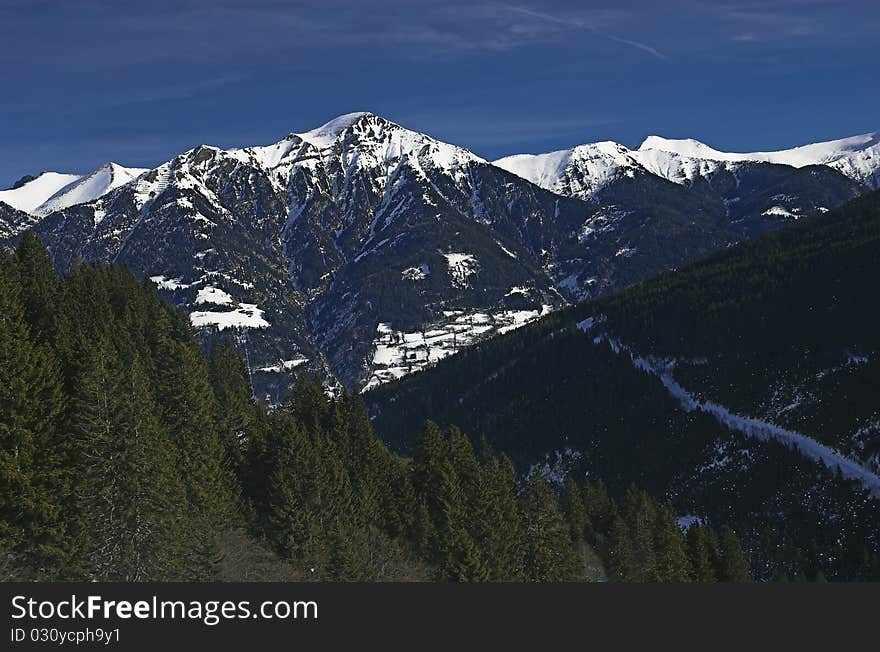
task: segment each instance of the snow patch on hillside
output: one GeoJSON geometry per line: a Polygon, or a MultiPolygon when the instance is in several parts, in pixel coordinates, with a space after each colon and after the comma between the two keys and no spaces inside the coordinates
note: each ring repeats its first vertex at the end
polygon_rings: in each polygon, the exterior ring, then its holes
{"type": "Polygon", "coordinates": [[[546,481],[556,489],[560,490],[563,488],[566,478],[569,474],[584,458],[583,452],[570,448],[566,448],[546,454],[541,462],[530,466],[529,475],[536,471],[541,474],[546,481]]]}
{"type": "MultiPolygon", "coordinates": [[[[228,292],[218,287],[206,284],[207,279],[215,277],[227,277],[231,282],[236,282],[234,278],[218,272],[207,272],[194,282],[185,282],[182,277],[169,278],[162,275],[155,275],[150,277],[160,290],[171,292],[199,287],[192,305],[200,305],[209,304],[214,306],[231,308],[231,310],[199,310],[190,313],[190,323],[197,328],[215,327],[221,331],[228,328],[243,329],[255,329],[268,328],[270,324],[264,317],[264,312],[255,304],[240,302],[228,292]]],[[[243,287],[250,284],[237,283],[243,287]]]]}
{"type": "Polygon", "coordinates": [[[688,391],[673,378],[672,373],[676,361],[642,357],[633,353],[628,347],[604,334],[593,338],[594,343],[607,342],[615,353],[623,353],[628,357],[634,366],[657,377],[672,397],[677,399],[685,411],[701,410],[713,416],[721,423],[731,429],[760,440],[774,439],[794,447],[806,457],[822,463],[831,470],[839,470],[844,477],[858,481],[876,498],[880,498],[880,477],[855,461],[848,458],[838,451],[802,434],[756,418],[736,414],[719,404],[711,401],[698,399],[694,394],[688,391]]]}
{"type": "Polygon", "coordinates": [[[273,365],[269,365],[256,368],[255,371],[265,373],[282,373],[291,371],[299,366],[308,362],[308,359],[303,357],[299,357],[291,360],[281,360],[277,363],[273,365]]]}
{"type": "Polygon", "coordinates": [[[467,278],[478,271],[478,263],[476,259],[472,254],[462,253],[440,253],[447,261],[449,274],[453,285],[460,288],[465,288],[469,285],[467,278]]]}
{"type": "Polygon", "coordinates": [[[194,301],[195,304],[202,304],[207,303],[219,305],[232,305],[234,301],[233,297],[225,291],[213,286],[205,286],[199,290],[194,301]]]}
{"type": "Polygon", "coordinates": [[[795,211],[789,210],[782,206],[775,205],[760,213],[764,216],[773,217],[779,217],[797,219],[799,218],[799,214],[795,211]]]}
{"type": "Polygon", "coordinates": [[[391,323],[384,322],[378,324],[373,344],[372,373],[363,390],[365,392],[379,385],[423,369],[483,339],[518,328],[550,312],[551,306],[543,306],[541,310],[506,310],[493,313],[457,310],[445,311],[442,319],[425,326],[422,330],[409,332],[394,330],[391,323]]]}
{"type": "Polygon", "coordinates": [[[221,331],[228,328],[243,329],[256,329],[267,328],[271,325],[263,318],[264,312],[254,304],[238,303],[236,308],[230,311],[198,311],[190,313],[190,322],[194,327],[199,328],[215,327],[221,331]]]}
{"type": "Polygon", "coordinates": [[[188,284],[183,281],[182,277],[172,278],[167,278],[161,275],[150,276],[150,280],[158,286],[158,289],[172,292],[181,289],[189,289],[194,284],[188,284]]]}
{"type": "Polygon", "coordinates": [[[430,273],[430,268],[426,263],[422,263],[416,267],[410,267],[405,269],[401,272],[401,276],[404,280],[417,281],[424,280],[430,273]]]}

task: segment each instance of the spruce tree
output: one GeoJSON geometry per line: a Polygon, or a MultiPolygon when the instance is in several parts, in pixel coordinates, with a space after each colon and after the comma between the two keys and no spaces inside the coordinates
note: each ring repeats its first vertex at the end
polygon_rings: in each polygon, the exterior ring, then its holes
{"type": "Polygon", "coordinates": [[[718,580],[715,567],[717,554],[717,540],[712,529],[706,525],[694,523],[689,526],[686,535],[686,548],[691,567],[691,578],[697,582],[714,582],[718,580]]]}
{"type": "Polygon", "coordinates": [[[341,410],[347,415],[344,422],[347,431],[345,461],[358,504],[358,510],[364,523],[380,525],[388,529],[401,530],[393,505],[395,491],[391,466],[392,462],[386,449],[373,433],[366,407],[360,397],[346,395],[339,401],[341,410]]]}
{"type": "Polygon", "coordinates": [[[25,231],[15,251],[15,266],[18,274],[20,286],[20,299],[30,332],[35,341],[44,344],[48,343],[54,335],[55,323],[55,309],[58,291],[58,280],[47,251],[37,237],[31,231],[25,231]]]}
{"type": "Polygon", "coordinates": [[[615,514],[612,518],[605,545],[605,558],[610,576],[619,581],[638,581],[635,572],[634,549],[628,526],[621,515],[615,514]]]}
{"type": "Polygon", "coordinates": [[[50,349],[32,342],[19,299],[20,286],[4,254],[0,269],[0,486],[0,547],[9,550],[24,547],[27,555],[39,565],[57,565],[62,562],[66,543],[61,508],[65,487],[64,478],[58,474],[63,471],[54,455],[60,426],[59,419],[63,406],[57,366],[50,349]]]}
{"type": "Polygon", "coordinates": [[[655,553],[654,530],[656,507],[650,497],[644,492],[631,485],[625,494],[621,507],[621,513],[628,527],[632,544],[632,566],[630,572],[630,581],[643,582],[655,581],[657,577],[657,562],[655,553]]]}
{"type": "Polygon", "coordinates": [[[725,526],[721,528],[718,543],[717,574],[719,581],[726,582],[749,582],[751,578],[749,566],[742,549],[740,540],[731,528],[725,526]]]}
{"type": "Polygon", "coordinates": [[[560,506],[569,528],[573,545],[580,545],[585,539],[585,534],[588,529],[589,522],[581,491],[572,477],[568,476],[565,480],[560,498],[560,506]]]}
{"type": "Polygon", "coordinates": [[[528,477],[525,488],[523,508],[525,524],[526,553],[525,560],[525,577],[531,581],[569,581],[583,579],[583,565],[573,549],[568,527],[558,507],[557,497],[541,473],[536,468],[528,477]]]}
{"type": "Polygon", "coordinates": [[[588,480],[585,484],[583,490],[583,502],[587,518],[585,537],[588,543],[601,548],[604,544],[605,537],[611,529],[613,519],[616,513],[614,505],[603,482],[599,480],[594,481],[588,480]]]}
{"type": "Polygon", "coordinates": [[[447,531],[444,544],[446,553],[442,566],[443,572],[446,578],[458,582],[474,582],[489,581],[490,573],[481,553],[471,536],[465,528],[453,518],[448,518],[447,531]]]}
{"type": "Polygon", "coordinates": [[[148,378],[140,361],[136,357],[125,369],[106,343],[94,347],[80,382],[72,416],[72,425],[81,453],[77,489],[82,517],[88,525],[84,555],[91,577],[102,580],[138,581],[148,579],[182,578],[180,563],[185,546],[192,543],[184,527],[190,516],[177,462],[177,450],[161,426],[148,378]]]}
{"type": "Polygon", "coordinates": [[[475,540],[483,554],[487,567],[489,579],[511,581],[524,579],[525,547],[523,520],[518,501],[516,475],[512,464],[506,456],[498,458],[484,445],[481,477],[482,481],[475,516],[475,540]]]}
{"type": "Polygon", "coordinates": [[[270,456],[273,461],[267,488],[267,515],[270,534],[278,550],[287,557],[304,562],[309,572],[323,561],[326,547],[322,537],[320,517],[310,500],[315,500],[314,489],[309,480],[313,473],[312,449],[306,436],[296,421],[290,414],[279,412],[271,416],[271,433],[270,456]]]}
{"type": "Polygon", "coordinates": [[[191,533],[195,541],[189,557],[189,565],[195,575],[204,577],[210,570],[210,565],[216,554],[215,544],[217,528],[235,523],[238,516],[234,477],[216,421],[217,407],[204,358],[194,345],[174,339],[164,341],[160,362],[160,376],[158,396],[162,406],[162,424],[171,435],[177,447],[180,471],[191,513],[191,533]]]}
{"type": "Polygon", "coordinates": [[[224,338],[219,341],[215,340],[212,345],[209,366],[210,379],[216,401],[217,409],[216,421],[218,430],[226,451],[226,456],[233,470],[240,476],[242,472],[248,444],[247,435],[256,417],[256,406],[253,400],[249,377],[243,360],[230,339],[224,338]]]}
{"type": "Polygon", "coordinates": [[[690,566],[685,547],[685,538],[677,522],[674,514],[669,506],[661,506],[656,513],[654,527],[654,538],[656,569],[656,580],[662,582],[684,582],[690,580],[690,566]]]}

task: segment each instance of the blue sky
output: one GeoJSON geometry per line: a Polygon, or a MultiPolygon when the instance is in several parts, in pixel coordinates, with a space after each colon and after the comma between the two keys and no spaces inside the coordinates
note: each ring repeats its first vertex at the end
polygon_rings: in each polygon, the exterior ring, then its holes
{"type": "Polygon", "coordinates": [[[200,142],[226,147],[274,142],[290,131],[305,131],[341,113],[366,109],[492,158],[516,152],[539,152],[610,138],[635,147],[647,134],[697,138],[721,149],[744,151],[785,147],[880,129],[880,2],[803,0],[615,2],[354,1],[210,0],[142,1],[114,0],[0,0],[0,188],[23,175],[47,169],[85,173],[109,159],[130,166],[153,166],[200,142]]]}

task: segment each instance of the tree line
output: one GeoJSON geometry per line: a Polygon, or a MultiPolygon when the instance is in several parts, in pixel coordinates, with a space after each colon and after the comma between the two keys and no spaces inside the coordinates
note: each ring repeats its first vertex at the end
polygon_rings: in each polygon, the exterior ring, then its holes
{"type": "Polygon", "coordinates": [[[122,265],[82,264],[59,278],[38,238],[26,234],[14,253],[0,256],[0,571],[5,579],[122,580],[285,579],[491,581],[575,581],[607,578],[624,581],[746,581],[750,573],[736,535],[724,528],[719,537],[702,525],[681,531],[670,508],[632,487],[617,504],[598,482],[566,482],[560,493],[536,470],[522,478],[509,459],[482,442],[477,448],[461,430],[425,423],[411,458],[393,455],[375,435],[362,400],[345,392],[331,397],[320,382],[301,378],[281,405],[270,407],[253,400],[246,367],[230,339],[215,339],[206,356],[184,313],[161,302],[151,282],[140,284],[122,265]]]}

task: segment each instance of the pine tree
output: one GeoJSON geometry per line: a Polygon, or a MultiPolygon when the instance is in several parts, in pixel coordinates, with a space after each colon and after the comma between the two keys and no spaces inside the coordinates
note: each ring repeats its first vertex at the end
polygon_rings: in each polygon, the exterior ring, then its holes
{"type": "Polygon", "coordinates": [[[0,548],[11,549],[24,545],[28,555],[40,565],[58,563],[65,545],[60,509],[64,488],[63,480],[58,475],[58,465],[52,454],[58,433],[60,413],[63,407],[57,367],[48,348],[33,344],[23,314],[16,275],[10,272],[10,262],[4,258],[0,263],[0,548]]]}
{"type": "Polygon", "coordinates": [[[256,408],[245,363],[229,339],[225,338],[219,341],[215,340],[212,345],[209,366],[209,373],[217,407],[216,423],[226,452],[226,456],[233,470],[240,476],[242,472],[248,443],[247,435],[256,417],[256,408]]]}
{"type": "Polygon", "coordinates": [[[18,297],[18,286],[8,272],[8,262],[4,260],[4,264],[0,269],[0,544],[6,553],[22,542],[26,520],[32,512],[34,499],[32,485],[35,442],[31,424],[37,409],[32,396],[32,380],[29,375],[35,354],[29,340],[18,297]]]}
{"type": "Polygon", "coordinates": [[[583,502],[587,518],[585,533],[586,541],[594,546],[603,547],[606,533],[610,532],[613,519],[616,513],[615,507],[607,492],[605,485],[601,480],[593,481],[588,480],[583,489],[583,502]]]}
{"type": "Polygon", "coordinates": [[[472,514],[476,506],[481,484],[481,469],[476,457],[474,449],[468,437],[457,427],[450,427],[447,433],[449,459],[458,476],[464,496],[465,509],[472,514]]]}
{"type": "Polygon", "coordinates": [[[368,414],[361,398],[346,395],[340,401],[340,408],[345,414],[346,441],[348,446],[345,452],[345,459],[363,522],[400,530],[400,524],[395,522],[397,518],[392,504],[394,500],[394,489],[390,467],[392,463],[387,451],[372,431],[368,414]]]}
{"type": "Polygon", "coordinates": [[[177,464],[177,450],[160,424],[158,413],[143,365],[136,357],[125,371],[109,345],[95,346],[85,372],[81,377],[72,417],[72,425],[81,453],[80,475],[77,486],[82,517],[88,524],[84,555],[91,576],[97,579],[131,581],[181,577],[179,564],[184,546],[190,543],[183,525],[190,517],[177,464]]]}
{"type": "Polygon", "coordinates": [[[582,579],[583,567],[572,546],[569,530],[559,509],[556,495],[538,470],[533,470],[526,481],[523,509],[525,522],[526,542],[525,575],[529,581],[569,581],[582,579]]]}
{"type": "Polygon", "coordinates": [[[465,528],[452,517],[447,517],[447,530],[444,547],[446,554],[442,567],[445,577],[451,580],[459,582],[475,582],[488,581],[490,577],[489,569],[483,559],[480,551],[465,528]]]}
{"type": "Polygon", "coordinates": [[[567,476],[560,497],[560,506],[563,514],[569,526],[570,534],[573,544],[577,545],[585,541],[585,534],[588,530],[589,522],[581,491],[572,477],[567,476]]]}
{"type": "Polygon", "coordinates": [[[674,514],[669,506],[663,506],[657,509],[654,526],[654,539],[656,566],[656,580],[662,582],[684,582],[690,580],[690,566],[685,547],[685,538],[677,522],[674,514]]]}
{"type": "Polygon", "coordinates": [[[449,470],[444,468],[448,463],[448,442],[437,425],[427,421],[422,428],[414,453],[411,469],[412,484],[419,507],[417,526],[417,535],[424,545],[421,552],[429,559],[436,562],[442,558],[442,534],[440,530],[446,498],[443,493],[444,485],[448,480],[449,470]],[[431,535],[430,539],[424,540],[427,533],[431,535]],[[423,520],[427,515],[427,523],[423,520]]]}
{"type": "Polygon", "coordinates": [[[55,327],[55,309],[58,291],[58,280],[47,251],[37,237],[31,231],[25,231],[15,251],[15,262],[20,284],[20,299],[33,341],[45,344],[53,338],[55,327]]]}
{"type": "Polygon", "coordinates": [[[482,481],[475,516],[475,541],[483,554],[487,567],[489,579],[511,581],[524,579],[525,549],[523,522],[518,499],[516,477],[512,463],[507,457],[496,458],[485,444],[481,474],[482,481]]]}
{"type": "Polygon", "coordinates": [[[201,577],[206,577],[215,554],[215,540],[216,528],[234,523],[238,516],[236,505],[238,501],[234,487],[234,478],[216,422],[217,409],[205,359],[193,345],[172,339],[164,341],[160,363],[160,378],[158,395],[162,409],[162,424],[173,438],[177,447],[180,470],[191,512],[192,534],[196,541],[191,550],[189,565],[193,573],[201,577]]]}
{"type": "Polygon", "coordinates": [[[435,538],[432,547],[435,558],[444,577],[460,581],[469,581],[468,573],[482,574],[482,565],[478,558],[479,554],[466,528],[467,518],[466,498],[459,476],[448,457],[440,461],[438,469],[438,485],[436,489],[435,499],[439,508],[434,521],[435,538]]]}
{"type": "Polygon", "coordinates": [[[717,548],[717,540],[713,531],[709,526],[694,523],[689,526],[686,535],[686,545],[688,558],[690,562],[692,579],[697,582],[713,582],[717,581],[715,566],[718,553],[717,548]]]}
{"type": "Polygon", "coordinates": [[[751,578],[749,566],[743,552],[740,540],[732,529],[726,526],[721,528],[718,545],[717,574],[719,581],[726,582],[749,582],[751,578]]]}
{"type": "Polygon", "coordinates": [[[655,581],[657,577],[657,563],[655,554],[654,541],[655,505],[651,499],[646,493],[632,486],[627,491],[622,502],[621,513],[628,527],[632,544],[632,566],[630,572],[630,581],[641,582],[648,582],[655,581]]]}
{"type": "Polygon", "coordinates": [[[605,558],[610,576],[619,581],[636,581],[634,570],[635,566],[633,545],[628,526],[622,516],[615,514],[612,518],[605,546],[605,558]]]}
{"type": "Polygon", "coordinates": [[[279,411],[271,416],[271,433],[270,454],[273,464],[268,483],[267,506],[267,518],[270,534],[278,550],[287,557],[302,562],[309,573],[314,573],[327,559],[327,543],[323,537],[319,509],[316,504],[318,488],[314,486],[314,452],[307,437],[295,419],[285,411],[279,411]]]}

